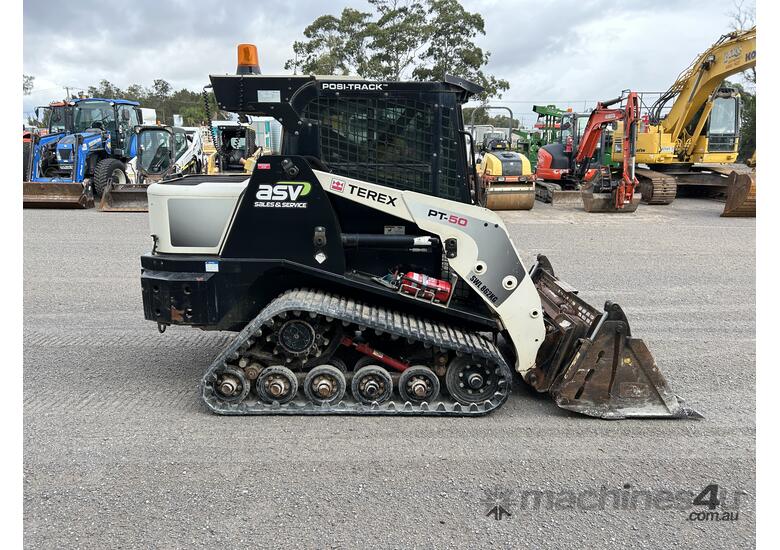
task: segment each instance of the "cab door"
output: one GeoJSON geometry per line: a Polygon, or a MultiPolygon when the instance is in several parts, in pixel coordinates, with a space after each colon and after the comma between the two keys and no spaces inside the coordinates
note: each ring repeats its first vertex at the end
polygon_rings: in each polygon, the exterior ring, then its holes
{"type": "Polygon", "coordinates": [[[117,132],[120,146],[122,150],[122,156],[128,159],[132,158],[137,154],[136,145],[134,138],[134,129],[141,123],[138,114],[138,109],[131,105],[118,105],[118,125],[117,132]]]}
{"type": "Polygon", "coordinates": [[[192,138],[183,128],[173,128],[174,146],[174,157],[177,172],[184,174],[195,173],[196,161],[192,145],[192,138]]]}
{"type": "Polygon", "coordinates": [[[175,151],[174,134],[171,128],[159,126],[136,126],[135,131],[137,146],[136,168],[140,183],[148,183],[161,180],[175,172],[175,151]]]}

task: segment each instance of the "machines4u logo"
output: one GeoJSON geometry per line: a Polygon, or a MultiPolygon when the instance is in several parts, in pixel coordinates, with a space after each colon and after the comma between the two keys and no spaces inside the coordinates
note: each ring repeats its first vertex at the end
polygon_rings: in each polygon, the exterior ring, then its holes
{"type": "Polygon", "coordinates": [[[295,182],[281,181],[274,184],[260,184],[256,193],[256,201],[253,206],[260,208],[306,208],[308,204],[303,197],[305,197],[311,192],[311,184],[308,182],[295,182]]]}

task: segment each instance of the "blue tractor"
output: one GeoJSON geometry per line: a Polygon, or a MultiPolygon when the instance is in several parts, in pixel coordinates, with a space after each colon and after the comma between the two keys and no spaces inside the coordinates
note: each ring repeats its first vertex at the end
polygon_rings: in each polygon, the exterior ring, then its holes
{"type": "Polygon", "coordinates": [[[51,104],[47,107],[48,123],[48,134],[43,136],[33,135],[27,157],[29,166],[25,166],[24,205],[36,207],[91,207],[94,203],[94,197],[100,197],[110,184],[120,185],[128,183],[127,162],[136,156],[137,139],[134,128],[144,123],[138,102],[119,99],[81,98],[51,104]]]}

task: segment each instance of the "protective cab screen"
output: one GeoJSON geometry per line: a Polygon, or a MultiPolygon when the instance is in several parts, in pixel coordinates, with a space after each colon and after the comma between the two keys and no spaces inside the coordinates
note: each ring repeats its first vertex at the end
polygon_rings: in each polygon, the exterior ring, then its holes
{"type": "MultiPolygon", "coordinates": [[[[458,141],[455,106],[436,106],[416,98],[352,98],[320,97],[307,104],[302,117],[319,121],[322,159],[335,173],[399,189],[409,190],[463,202],[468,202],[468,190],[457,174],[457,153],[458,141]]],[[[437,102],[442,96],[436,95],[437,102]]]]}

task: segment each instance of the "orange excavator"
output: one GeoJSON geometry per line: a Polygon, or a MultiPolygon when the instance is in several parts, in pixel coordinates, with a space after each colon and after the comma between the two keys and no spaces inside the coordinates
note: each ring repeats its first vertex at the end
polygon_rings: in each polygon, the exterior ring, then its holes
{"type": "Polygon", "coordinates": [[[539,149],[536,170],[536,178],[544,180],[543,184],[556,191],[580,191],[584,207],[587,212],[634,212],[639,204],[640,196],[634,193],[638,183],[635,173],[635,149],[639,107],[639,100],[636,92],[629,92],[625,95],[605,102],[599,102],[590,115],[581,137],[577,135],[576,126],[564,143],[549,144],[539,149]],[[629,131],[624,133],[622,141],[623,160],[621,173],[613,173],[609,164],[603,162],[604,151],[599,147],[605,126],[621,121],[629,131]],[[622,102],[623,106],[611,108],[622,102]]]}

